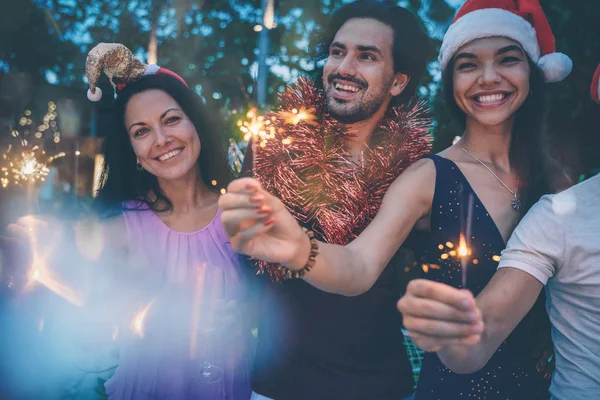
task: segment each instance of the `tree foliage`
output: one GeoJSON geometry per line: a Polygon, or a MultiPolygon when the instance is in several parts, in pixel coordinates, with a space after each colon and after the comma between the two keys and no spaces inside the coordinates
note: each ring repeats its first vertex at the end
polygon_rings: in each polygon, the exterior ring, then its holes
{"type": "MultiPolygon", "coordinates": [[[[50,76],[52,83],[85,92],[85,82],[83,77],[86,52],[98,42],[121,42],[145,60],[152,29],[156,28],[158,43],[158,63],[181,74],[192,87],[203,96],[208,106],[222,110],[224,116],[230,117],[233,109],[241,116],[254,99],[259,33],[253,29],[262,19],[261,0],[7,0],[0,17],[0,94],[1,116],[8,116],[20,112],[31,99],[24,95],[30,87],[44,83],[50,76]]],[[[557,49],[571,56],[575,64],[573,72],[565,82],[552,85],[553,109],[550,126],[553,140],[561,150],[561,156],[573,175],[589,173],[600,165],[596,154],[600,147],[600,136],[596,134],[598,122],[598,110],[589,99],[588,88],[593,71],[600,60],[600,25],[591,17],[600,15],[600,2],[593,0],[566,2],[562,0],[541,0],[557,39],[557,49]]],[[[318,66],[311,57],[312,39],[317,31],[326,24],[330,12],[349,0],[275,0],[276,27],[269,31],[270,47],[268,62],[271,70],[268,81],[268,102],[275,106],[278,94],[286,84],[305,74],[318,75],[318,66]]],[[[439,94],[439,73],[433,52],[430,76],[423,78],[420,94],[430,103],[436,124],[434,132],[438,149],[449,145],[453,137],[459,134],[439,94]]],[[[400,4],[417,13],[424,21],[439,48],[443,33],[450,23],[457,1],[443,0],[398,0],[400,4]]],[[[100,84],[110,92],[107,81],[100,84]]]]}

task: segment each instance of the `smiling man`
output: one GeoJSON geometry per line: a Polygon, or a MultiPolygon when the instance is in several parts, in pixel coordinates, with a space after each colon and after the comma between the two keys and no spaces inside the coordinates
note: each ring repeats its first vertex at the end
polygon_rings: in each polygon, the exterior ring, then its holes
{"type": "MultiPolygon", "coordinates": [[[[306,228],[313,230],[319,239],[338,244],[348,243],[365,228],[376,213],[386,189],[402,169],[429,152],[430,144],[425,118],[416,109],[404,106],[414,94],[430,53],[429,40],[418,19],[410,12],[392,3],[369,1],[360,1],[343,6],[332,15],[319,47],[321,59],[325,60],[321,90],[305,80],[281,95],[282,111],[310,107],[317,123],[305,122],[294,125],[280,125],[285,144],[274,138],[255,148],[255,158],[246,155],[245,170],[254,162],[254,176],[280,198],[306,228]]],[[[253,382],[253,399],[411,399],[414,384],[411,367],[403,344],[400,317],[395,310],[395,302],[401,291],[395,268],[390,264],[374,287],[364,295],[345,297],[324,292],[299,279],[284,279],[276,283],[268,282],[264,288],[253,382]]],[[[277,275],[275,268],[264,263],[260,267],[277,275]]]]}

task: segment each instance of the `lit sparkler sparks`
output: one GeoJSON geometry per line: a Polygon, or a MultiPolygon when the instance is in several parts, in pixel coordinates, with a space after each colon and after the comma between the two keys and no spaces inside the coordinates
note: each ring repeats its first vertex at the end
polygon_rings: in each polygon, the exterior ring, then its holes
{"type": "Polygon", "coordinates": [[[17,128],[11,128],[11,135],[17,142],[16,146],[10,144],[2,155],[0,162],[0,185],[5,188],[11,184],[18,185],[27,183],[32,184],[40,181],[44,181],[49,171],[48,166],[54,159],[65,156],[65,153],[60,153],[52,156],[48,156],[43,148],[44,137],[44,133],[48,131],[53,132],[53,139],[54,143],[60,142],[60,133],[58,130],[56,119],[58,115],[56,111],[56,105],[52,102],[48,102],[48,112],[43,116],[43,123],[38,126],[34,134],[31,126],[33,123],[30,110],[26,110],[20,119],[17,128]]]}
{"type": "Polygon", "coordinates": [[[43,181],[47,175],[49,171],[45,164],[38,162],[33,152],[27,153],[24,152],[20,154],[22,158],[15,163],[11,161],[10,165],[12,168],[13,177],[16,183],[23,182],[30,182],[43,181]]]}
{"type": "Polygon", "coordinates": [[[317,125],[316,119],[317,119],[313,109],[307,109],[303,107],[298,110],[293,108],[291,112],[285,111],[281,111],[277,113],[287,124],[296,125],[301,122],[306,123],[310,125],[317,125]]]}
{"type": "Polygon", "coordinates": [[[38,284],[44,286],[51,291],[78,307],[82,307],[85,303],[82,295],[58,279],[47,267],[47,260],[53,249],[51,248],[40,250],[36,238],[40,232],[36,232],[37,227],[30,227],[28,233],[30,240],[32,252],[32,262],[28,281],[24,290],[32,290],[38,284]]]}
{"type": "Polygon", "coordinates": [[[44,266],[34,266],[31,280],[41,284],[53,292],[62,297],[77,307],[82,307],[84,303],[82,296],[66,285],[51,275],[49,271],[44,266]]]}
{"type": "MultiPolygon", "coordinates": [[[[444,251],[447,247],[448,251],[441,254],[440,259],[446,260],[450,257],[456,257],[460,261],[461,271],[461,278],[462,288],[466,288],[467,280],[467,268],[472,251],[467,240],[471,238],[472,215],[473,211],[473,196],[469,195],[466,224],[466,228],[465,233],[460,233],[458,246],[449,241],[444,244],[439,244],[438,249],[444,251]]],[[[426,274],[429,270],[429,266],[423,264],[422,268],[426,274]]],[[[477,264],[478,260],[474,259],[472,264],[477,264]]]]}
{"type": "MultiPolygon", "coordinates": [[[[277,119],[291,125],[296,125],[302,122],[312,125],[317,125],[316,118],[312,109],[302,108],[290,111],[280,111],[276,113],[269,118],[257,114],[257,110],[253,108],[247,113],[245,121],[240,120],[237,125],[244,136],[244,141],[253,141],[264,148],[266,140],[275,138],[277,130],[273,124],[277,119]]],[[[286,145],[285,141],[289,141],[292,139],[286,138],[281,141],[286,145]]]]}
{"type": "Polygon", "coordinates": [[[246,115],[247,119],[244,121],[240,120],[237,125],[242,133],[244,133],[244,140],[247,141],[253,140],[264,146],[265,141],[275,136],[275,127],[270,126],[272,121],[257,113],[257,109],[251,108],[246,115]]]}
{"type": "Polygon", "coordinates": [[[141,338],[143,338],[145,334],[144,331],[144,321],[154,301],[153,299],[148,305],[135,315],[131,325],[131,328],[135,334],[141,338]]]}
{"type": "Polygon", "coordinates": [[[458,252],[458,255],[461,257],[466,257],[468,254],[468,250],[465,239],[464,235],[461,234],[460,237],[458,252]]]}

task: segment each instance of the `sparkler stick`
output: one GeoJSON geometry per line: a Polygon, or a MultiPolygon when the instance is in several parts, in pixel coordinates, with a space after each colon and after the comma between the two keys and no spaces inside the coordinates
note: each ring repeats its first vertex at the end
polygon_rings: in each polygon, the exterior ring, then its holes
{"type": "Polygon", "coordinates": [[[35,267],[34,265],[33,280],[34,280],[68,301],[72,304],[78,307],[82,307],[84,304],[83,298],[71,288],[52,277],[45,267],[41,266],[35,267]]]}
{"type": "Polygon", "coordinates": [[[467,289],[467,269],[469,258],[468,260],[471,238],[472,217],[473,209],[473,205],[474,199],[473,194],[469,194],[468,201],[467,211],[466,228],[465,235],[461,234],[460,238],[459,249],[459,253],[461,265],[461,274],[462,288],[467,289]]]}

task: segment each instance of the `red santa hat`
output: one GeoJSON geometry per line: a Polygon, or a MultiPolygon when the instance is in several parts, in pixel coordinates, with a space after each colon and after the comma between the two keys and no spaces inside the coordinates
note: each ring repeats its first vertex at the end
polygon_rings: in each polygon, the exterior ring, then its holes
{"type": "Polygon", "coordinates": [[[457,13],[443,40],[439,56],[440,66],[444,70],[458,49],[464,45],[474,40],[488,37],[501,36],[517,41],[532,60],[542,69],[546,82],[559,82],[568,76],[572,68],[572,60],[564,54],[555,51],[555,40],[545,15],[538,0],[467,0],[457,13]]]}
{"type": "Polygon", "coordinates": [[[592,99],[598,103],[599,105],[600,103],[600,65],[599,65],[596,70],[594,75],[593,78],[590,90],[592,99]]]}
{"type": "Polygon", "coordinates": [[[159,73],[165,74],[174,77],[188,87],[187,83],[178,74],[154,64],[147,65],[138,60],[128,48],[121,44],[115,43],[100,43],[89,52],[86,62],[86,75],[88,80],[89,88],[87,94],[89,100],[94,101],[99,101],[102,96],[102,91],[96,86],[100,78],[102,71],[106,74],[115,90],[121,90],[129,83],[137,80],[146,75],[151,75],[159,73]]]}

